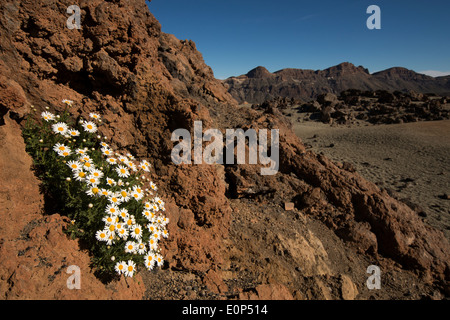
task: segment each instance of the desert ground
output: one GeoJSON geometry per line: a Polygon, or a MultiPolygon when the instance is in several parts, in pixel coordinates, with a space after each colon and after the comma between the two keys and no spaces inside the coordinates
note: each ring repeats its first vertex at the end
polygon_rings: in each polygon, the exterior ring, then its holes
{"type": "Polygon", "coordinates": [[[423,121],[411,123],[382,125],[372,125],[361,122],[351,126],[343,125],[332,125],[316,122],[299,120],[294,113],[292,117],[293,128],[295,132],[309,148],[318,153],[322,153],[333,161],[350,163],[357,172],[380,187],[385,189],[394,196],[418,211],[420,216],[430,225],[443,231],[447,238],[450,239],[450,202],[449,198],[450,188],[450,120],[434,121],[423,121]]]}

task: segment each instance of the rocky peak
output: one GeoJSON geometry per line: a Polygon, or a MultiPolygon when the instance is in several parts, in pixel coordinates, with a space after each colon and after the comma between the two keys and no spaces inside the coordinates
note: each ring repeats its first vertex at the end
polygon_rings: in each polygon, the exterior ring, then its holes
{"type": "Polygon", "coordinates": [[[272,75],[265,67],[259,66],[249,71],[246,75],[249,78],[264,78],[271,77],[272,75]]]}

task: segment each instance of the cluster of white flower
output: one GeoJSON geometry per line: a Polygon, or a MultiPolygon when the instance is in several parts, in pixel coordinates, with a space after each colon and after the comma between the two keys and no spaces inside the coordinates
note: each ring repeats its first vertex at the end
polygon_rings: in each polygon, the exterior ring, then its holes
{"type": "MultiPolygon", "coordinates": [[[[93,202],[99,200],[106,199],[108,203],[104,209],[105,214],[103,218],[104,228],[96,232],[95,236],[98,241],[103,242],[108,246],[117,245],[122,245],[124,252],[132,256],[137,255],[143,255],[146,269],[152,270],[156,266],[161,267],[164,262],[158,245],[161,238],[168,238],[167,226],[169,219],[162,214],[165,210],[165,205],[163,200],[157,196],[153,196],[157,188],[154,183],[145,177],[144,173],[150,171],[150,163],[144,159],[139,164],[131,154],[122,155],[113,151],[107,143],[101,142],[99,147],[106,163],[105,168],[97,166],[90,155],[91,151],[87,148],[70,149],[68,145],[56,143],[52,149],[61,157],[70,157],[65,162],[72,172],[72,177],[67,177],[69,182],[72,178],[85,184],[87,195],[93,198],[93,202]],[[131,201],[138,201],[143,209],[138,212],[130,212],[127,208],[131,201]],[[135,180],[131,184],[125,180],[131,176],[133,171],[135,180]],[[145,180],[149,185],[150,189],[144,189],[145,180]],[[115,175],[119,178],[115,179],[107,175],[115,175]]],[[[81,133],[74,129],[69,128],[65,122],[58,122],[52,125],[52,129],[55,134],[60,134],[67,138],[78,137],[81,133]]],[[[115,264],[115,271],[126,276],[132,277],[136,270],[136,265],[132,258],[127,261],[120,261],[115,264]]],[[[96,122],[81,120],[80,124],[86,133],[94,133],[98,130],[96,122]]],[[[40,114],[45,121],[55,121],[60,118],[47,111],[40,114]]],[[[90,117],[95,121],[100,121],[100,115],[91,112],[90,117]]],[[[88,207],[93,208],[92,203],[88,207]]],[[[135,208],[140,206],[130,206],[135,208]]]]}

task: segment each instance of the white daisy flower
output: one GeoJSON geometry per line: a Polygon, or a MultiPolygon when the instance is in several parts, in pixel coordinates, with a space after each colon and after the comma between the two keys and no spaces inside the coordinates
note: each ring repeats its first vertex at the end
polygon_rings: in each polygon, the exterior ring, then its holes
{"type": "Polygon", "coordinates": [[[69,167],[70,168],[74,171],[78,171],[82,169],[82,164],[78,161],[69,161],[67,164],[69,167]]]}
{"type": "Polygon", "coordinates": [[[84,121],[82,125],[84,130],[87,132],[91,133],[95,133],[97,130],[97,126],[94,122],[88,121],[84,121]]]}
{"type": "Polygon", "coordinates": [[[119,214],[120,210],[117,205],[113,204],[110,204],[106,207],[105,212],[108,214],[117,216],[119,214]]]}
{"type": "Polygon", "coordinates": [[[111,195],[111,191],[104,188],[103,187],[100,191],[101,195],[107,197],[109,197],[111,195]]]}
{"type": "Polygon", "coordinates": [[[103,220],[107,226],[108,226],[115,223],[116,219],[116,217],[117,216],[109,214],[111,215],[108,215],[102,218],[102,222],[103,220]]]}
{"type": "Polygon", "coordinates": [[[128,260],[128,263],[126,267],[125,276],[132,277],[133,277],[135,270],[136,272],[136,267],[135,263],[132,260],[128,260]]]}
{"type": "Polygon", "coordinates": [[[145,244],[141,242],[139,242],[138,245],[137,253],[142,255],[146,253],[147,250],[145,244]]]}
{"type": "Polygon", "coordinates": [[[88,149],[86,148],[80,149],[82,148],[79,148],[75,150],[75,154],[76,153],[82,156],[83,155],[85,155],[88,149]]]}
{"type": "Polygon", "coordinates": [[[168,218],[164,216],[162,216],[162,224],[160,225],[165,226],[169,223],[169,218],[168,218]]]}
{"type": "Polygon", "coordinates": [[[151,207],[152,211],[156,213],[157,212],[158,212],[160,208],[159,208],[158,204],[154,203],[151,205],[151,207]]]}
{"type": "Polygon", "coordinates": [[[63,152],[69,150],[71,149],[63,144],[57,143],[56,143],[54,147],[53,148],[54,151],[58,153],[61,152],[63,152]]]}
{"type": "Polygon", "coordinates": [[[63,135],[67,133],[68,127],[66,123],[62,122],[58,122],[58,123],[52,125],[52,130],[56,133],[62,134],[63,135]]]}
{"type": "Polygon", "coordinates": [[[99,178],[95,177],[95,176],[91,174],[86,178],[86,182],[91,186],[97,186],[100,182],[99,178]]]}
{"type": "Polygon", "coordinates": [[[128,230],[122,227],[122,228],[117,230],[117,233],[119,237],[125,240],[127,239],[129,234],[128,230]]]}
{"type": "Polygon", "coordinates": [[[114,244],[115,237],[115,233],[110,233],[106,242],[107,245],[111,245],[114,244]]]}
{"type": "Polygon", "coordinates": [[[104,175],[102,171],[94,168],[90,169],[90,171],[91,175],[97,178],[97,179],[101,179],[103,176],[104,175]]]}
{"type": "Polygon", "coordinates": [[[71,151],[68,147],[65,151],[60,151],[59,150],[58,155],[62,157],[66,157],[71,155],[71,151]]]}
{"type": "Polygon", "coordinates": [[[100,196],[100,190],[96,185],[92,185],[86,192],[87,195],[94,197],[100,196]]]}
{"type": "Polygon", "coordinates": [[[112,157],[108,157],[106,161],[110,164],[113,165],[117,163],[117,159],[112,157]]]}
{"type": "Polygon", "coordinates": [[[127,168],[121,165],[119,165],[118,168],[115,169],[120,178],[125,178],[129,177],[130,174],[127,168]]]}
{"type": "Polygon", "coordinates": [[[68,135],[71,137],[76,137],[80,135],[80,132],[77,130],[73,129],[69,129],[68,131],[68,135]]]}
{"type": "Polygon", "coordinates": [[[73,175],[74,179],[78,181],[84,181],[86,179],[86,175],[87,176],[85,172],[81,170],[77,171],[75,171],[73,175]]]}
{"type": "Polygon", "coordinates": [[[168,238],[169,234],[167,229],[163,229],[161,233],[162,237],[167,238],[168,238]]]}
{"type": "Polygon", "coordinates": [[[164,203],[162,199],[158,197],[156,197],[154,198],[154,202],[155,202],[160,206],[164,206],[164,203]]]}
{"type": "Polygon", "coordinates": [[[139,200],[141,200],[144,196],[143,190],[139,187],[138,186],[134,186],[131,193],[131,197],[138,201],[139,200]]]}
{"type": "Polygon", "coordinates": [[[156,263],[156,259],[154,255],[154,253],[150,252],[143,258],[145,259],[144,262],[145,265],[148,270],[152,270],[154,267],[156,263]]]}
{"type": "Polygon", "coordinates": [[[106,183],[110,186],[112,186],[116,185],[116,183],[114,179],[107,177],[106,179],[106,183]]]}
{"type": "Polygon", "coordinates": [[[105,142],[101,142],[100,144],[102,147],[109,148],[109,145],[105,142]]]}
{"type": "Polygon", "coordinates": [[[55,120],[55,115],[54,115],[51,113],[47,111],[45,111],[41,113],[41,117],[46,121],[48,122],[49,121],[55,120]]]}
{"type": "Polygon", "coordinates": [[[163,258],[160,254],[156,254],[156,265],[160,267],[164,264],[164,262],[163,258]]]}
{"type": "MultiPolygon", "coordinates": [[[[116,227],[114,223],[110,224],[108,224],[105,229],[107,229],[109,231],[110,235],[115,235],[116,227]]],[[[112,220],[114,221],[117,219],[114,217],[112,217],[112,220]]]]}
{"type": "Polygon", "coordinates": [[[152,218],[152,212],[148,210],[146,210],[144,209],[142,213],[143,217],[144,216],[149,220],[153,219],[152,218]]]}
{"type": "Polygon", "coordinates": [[[148,242],[150,250],[155,251],[158,249],[158,241],[152,238],[150,238],[148,242]]]}
{"type": "Polygon", "coordinates": [[[94,119],[97,120],[99,120],[101,118],[99,114],[95,113],[90,113],[89,116],[94,119]]]}
{"type": "Polygon", "coordinates": [[[142,162],[141,160],[140,167],[140,168],[146,172],[149,172],[150,170],[150,165],[147,161],[143,160],[142,162]]]}
{"type": "Polygon", "coordinates": [[[119,275],[124,273],[126,269],[127,264],[126,263],[125,261],[121,261],[117,263],[116,262],[115,269],[115,270],[119,275]]]}
{"type": "Polygon", "coordinates": [[[137,171],[137,167],[136,164],[130,161],[125,164],[131,169],[131,170],[135,172],[137,171]]]}
{"type": "MultiPolygon", "coordinates": [[[[154,234],[153,233],[157,232],[157,228],[158,229],[156,224],[152,223],[148,223],[150,224],[147,224],[147,228],[150,232],[150,233],[154,234]]],[[[156,240],[158,240],[157,238],[156,240]]]]}
{"type": "Polygon", "coordinates": [[[119,216],[125,221],[128,218],[129,214],[128,210],[125,208],[121,208],[119,212],[119,216]]]}
{"type": "Polygon", "coordinates": [[[139,240],[142,238],[142,227],[140,225],[136,224],[137,225],[132,225],[130,228],[130,234],[134,239],[139,240]]]}
{"type": "Polygon", "coordinates": [[[118,161],[123,164],[125,164],[129,161],[127,157],[120,155],[118,157],[118,161]]]}
{"type": "Polygon", "coordinates": [[[138,249],[137,243],[133,241],[127,241],[125,245],[125,252],[128,253],[136,253],[137,251],[137,247],[138,249]]]}
{"type": "Polygon", "coordinates": [[[64,99],[63,98],[62,103],[63,103],[69,106],[72,106],[73,102],[72,100],[64,99]]]}
{"type": "Polygon", "coordinates": [[[106,230],[101,230],[97,231],[96,235],[96,239],[100,241],[107,241],[108,239],[109,234],[108,233],[106,230]]]}
{"type": "Polygon", "coordinates": [[[135,217],[132,215],[130,215],[124,220],[125,222],[126,227],[131,228],[135,223],[135,217]]]}
{"type": "Polygon", "coordinates": [[[93,168],[95,168],[94,164],[91,162],[86,162],[88,161],[84,162],[83,161],[79,160],[82,162],[83,162],[83,169],[90,172],[93,168]]]}
{"type": "Polygon", "coordinates": [[[105,147],[101,148],[101,150],[102,154],[108,157],[113,155],[113,151],[110,149],[106,147],[105,147]]]}
{"type": "Polygon", "coordinates": [[[129,190],[122,189],[119,193],[121,197],[121,201],[123,202],[127,202],[130,198],[130,194],[129,190]]]}
{"type": "Polygon", "coordinates": [[[119,194],[115,193],[112,193],[108,198],[108,200],[111,204],[120,205],[122,202],[119,194]]]}
{"type": "Polygon", "coordinates": [[[152,238],[156,240],[157,241],[159,241],[161,237],[161,234],[159,230],[158,230],[152,234],[151,237],[152,238]]]}

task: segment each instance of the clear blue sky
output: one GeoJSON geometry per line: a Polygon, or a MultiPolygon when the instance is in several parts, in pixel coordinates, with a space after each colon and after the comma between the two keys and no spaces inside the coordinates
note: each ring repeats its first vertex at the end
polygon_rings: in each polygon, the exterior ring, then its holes
{"type": "Polygon", "coordinates": [[[151,12],[161,23],[163,32],[174,34],[177,38],[193,40],[208,65],[212,67],[216,78],[222,79],[235,75],[240,75],[259,65],[264,66],[272,72],[285,68],[322,69],[347,61],[357,65],[362,65],[373,72],[396,66],[400,66],[417,71],[432,70],[450,72],[450,0],[444,0],[332,0],[314,1],[292,0],[154,0],[147,2],[151,12]],[[369,30],[365,25],[370,14],[366,14],[367,7],[373,4],[381,8],[381,30],[369,30]]]}

